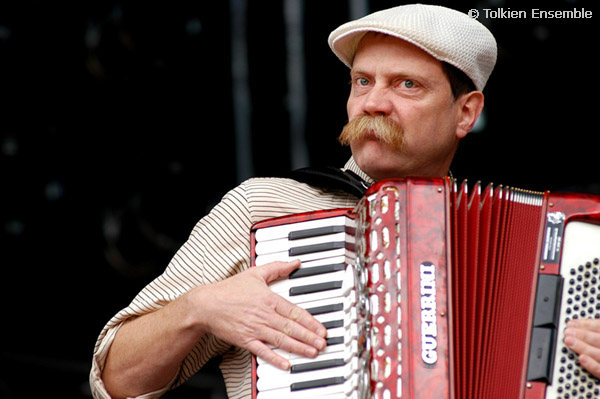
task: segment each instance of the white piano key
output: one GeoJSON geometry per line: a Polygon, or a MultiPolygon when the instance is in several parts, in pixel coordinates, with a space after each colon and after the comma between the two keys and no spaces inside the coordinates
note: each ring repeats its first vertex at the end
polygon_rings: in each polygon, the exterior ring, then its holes
{"type": "Polygon", "coordinates": [[[344,256],[339,256],[337,257],[328,258],[324,259],[320,259],[304,262],[301,264],[300,268],[306,268],[325,265],[331,263],[335,264],[339,263],[354,264],[355,257],[352,258],[344,256]]]}
{"type": "Polygon", "coordinates": [[[356,389],[349,393],[342,392],[340,393],[325,394],[317,396],[308,396],[311,398],[316,397],[319,399],[359,399],[358,396],[358,390],[356,389]]]}
{"type": "Polygon", "coordinates": [[[309,268],[331,264],[335,264],[344,263],[349,265],[354,263],[354,258],[343,256],[334,256],[334,257],[318,259],[314,260],[306,261],[302,262],[299,269],[309,268]]]}
{"type": "MultiPolygon", "coordinates": [[[[338,304],[342,304],[342,310],[347,313],[351,309],[353,309],[357,302],[357,294],[355,289],[349,291],[347,296],[340,297],[336,297],[302,303],[299,306],[311,312],[316,312],[328,306],[338,304]]],[[[323,313],[316,314],[312,313],[315,317],[323,313]]]]}
{"type": "Polygon", "coordinates": [[[347,335],[347,331],[352,329],[352,324],[349,325],[344,327],[341,327],[330,329],[326,332],[328,333],[327,338],[342,337],[346,335],[347,335]]]}
{"type": "Polygon", "coordinates": [[[278,252],[287,251],[291,248],[308,246],[328,242],[335,242],[339,241],[354,242],[354,237],[343,232],[331,234],[295,240],[289,240],[286,238],[261,242],[257,242],[255,245],[255,254],[260,255],[278,252]]]}
{"type": "Polygon", "coordinates": [[[328,399],[353,399],[357,397],[356,394],[359,379],[358,374],[360,373],[354,373],[342,384],[328,386],[324,387],[294,391],[289,387],[258,392],[257,399],[280,399],[284,398],[295,399],[311,399],[315,398],[328,399]]]}
{"type": "Polygon", "coordinates": [[[297,269],[293,271],[290,275],[284,278],[294,279],[311,276],[315,275],[324,274],[336,271],[345,270],[351,263],[344,261],[338,262],[333,260],[338,260],[339,257],[335,258],[325,259],[316,260],[318,261],[306,262],[308,265],[303,264],[297,269]],[[319,263],[319,265],[312,265],[316,263],[319,263]]]}
{"type": "MultiPolygon", "coordinates": [[[[356,391],[358,384],[358,373],[353,373],[343,384],[339,385],[334,385],[320,388],[310,389],[306,391],[310,391],[311,397],[319,398],[323,396],[342,393],[346,395],[346,397],[351,396],[353,391],[356,391]]],[[[291,399],[295,399],[300,396],[296,396],[299,392],[303,395],[302,391],[296,391],[292,393],[291,399]]]]}
{"type": "MultiPolygon", "coordinates": [[[[358,327],[355,323],[341,334],[328,336],[331,339],[338,339],[339,337],[343,337],[343,343],[330,345],[326,346],[319,354],[341,352],[349,350],[354,351],[358,350],[358,327]]],[[[290,361],[300,358],[309,359],[304,356],[291,353],[279,348],[269,347],[277,354],[290,361]]],[[[257,363],[260,365],[267,362],[262,359],[257,357],[257,363]]]]}
{"type": "Polygon", "coordinates": [[[272,291],[281,294],[289,294],[290,288],[321,283],[331,281],[343,281],[346,272],[347,271],[343,270],[330,273],[293,279],[288,279],[278,280],[270,284],[269,286],[272,291]]]}
{"type": "MultiPolygon", "coordinates": [[[[297,378],[297,374],[306,374],[310,372],[340,367],[348,363],[351,359],[347,361],[338,355],[330,359],[320,360],[315,359],[313,362],[308,362],[304,359],[299,365],[294,365],[291,367],[305,367],[310,369],[299,371],[292,371],[292,368],[288,371],[282,371],[275,368],[267,370],[263,370],[260,374],[257,370],[257,376],[260,381],[262,377],[261,390],[273,389],[275,386],[266,380],[271,381],[280,380],[278,381],[289,380],[294,374],[297,378]]],[[[283,387],[290,384],[285,384],[276,387],[283,387]]],[[[261,368],[265,368],[263,365],[261,368]]]]}
{"type": "Polygon", "coordinates": [[[281,238],[288,237],[289,233],[292,231],[304,230],[329,226],[349,225],[354,226],[355,222],[351,219],[344,216],[325,218],[289,224],[262,228],[255,231],[255,240],[259,242],[281,238]]]}
{"type": "MultiPolygon", "coordinates": [[[[302,277],[295,277],[301,274],[316,275],[318,274],[311,274],[310,271],[322,270],[322,268],[334,265],[337,267],[343,266],[346,270],[349,267],[353,267],[355,259],[345,256],[333,256],[335,257],[314,260],[302,262],[299,268],[294,271],[290,276],[286,276],[279,279],[272,283],[283,281],[289,279],[294,280],[292,279],[304,278],[302,277]],[[298,273],[298,271],[302,271],[302,273],[298,273]]],[[[324,272],[321,274],[325,274],[329,272],[324,272]]]]}
{"type": "Polygon", "coordinates": [[[352,308],[347,311],[343,310],[314,316],[316,320],[322,323],[338,320],[342,320],[344,322],[344,326],[348,326],[352,323],[356,322],[357,316],[356,308],[352,308]]]}
{"type": "Polygon", "coordinates": [[[344,273],[343,280],[335,280],[336,283],[340,284],[339,288],[330,289],[322,291],[297,295],[291,295],[288,291],[287,293],[281,292],[279,293],[282,297],[291,302],[299,305],[303,303],[324,299],[338,297],[346,297],[354,288],[354,273],[351,271],[344,273]]]}
{"type": "MultiPolygon", "coordinates": [[[[358,356],[357,346],[353,345],[344,346],[342,351],[327,353],[322,352],[317,357],[313,358],[299,357],[288,360],[292,366],[334,359],[342,359],[346,362],[348,362],[354,357],[358,356]]],[[[265,362],[261,362],[259,367],[257,367],[257,376],[265,378],[275,378],[282,374],[290,374],[290,370],[284,370],[265,362]]]]}
{"type": "Polygon", "coordinates": [[[303,263],[305,262],[342,256],[347,256],[352,259],[354,254],[350,249],[344,248],[338,248],[331,250],[300,255],[290,256],[288,251],[284,251],[256,256],[255,261],[256,266],[260,266],[277,261],[287,262],[299,259],[303,263]]]}
{"type": "MultiPolygon", "coordinates": [[[[345,340],[344,344],[340,344],[327,346],[321,351],[317,357],[325,354],[329,354],[343,352],[358,352],[358,342],[357,337],[353,339],[345,340]]],[[[291,362],[297,359],[304,360],[311,359],[304,356],[290,353],[278,348],[274,348],[271,346],[274,352],[280,356],[291,362]]],[[[262,367],[263,364],[268,364],[264,359],[257,357],[256,360],[257,360],[258,368],[262,367]]]]}
{"type": "Polygon", "coordinates": [[[351,374],[358,371],[358,358],[353,358],[348,362],[341,366],[328,368],[300,373],[281,375],[276,378],[259,378],[257,381],[257,389],[260,391],[264,391],[272,389],[283,388],[290,386],[295,383],[314,380],[336,377],[344,377],[344,379],[350,378],[351,374]]]}

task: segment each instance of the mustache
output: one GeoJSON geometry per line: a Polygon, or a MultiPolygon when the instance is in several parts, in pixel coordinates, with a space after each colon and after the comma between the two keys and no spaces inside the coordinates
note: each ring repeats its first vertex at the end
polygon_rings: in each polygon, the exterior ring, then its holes
{"type": "Polygon", "coordinates": [[[368,115],[360,115],[349,121],[344,127],[338,139],[339,142],[344,145],[349,145],[353,142],[359,140],[370,133],[374,134],[377,139],[399,150],[404,147],[404,131],[399,125],[387,116],[383,115],[372,116],[368,115]]]}

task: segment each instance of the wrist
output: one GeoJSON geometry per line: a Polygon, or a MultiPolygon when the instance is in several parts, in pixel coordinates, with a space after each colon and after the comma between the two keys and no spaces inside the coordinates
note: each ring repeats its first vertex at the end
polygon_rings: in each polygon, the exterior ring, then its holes
{"type": "Polygon", "coordinates": [[[207,295],[207,286],[199,286],[194,288],[182,296],[180,299],[181,313],[182,311],[181,319],[183,323],[183,327],[197,335],[198,339],[210,332],[209,322],[210,318],[207,305],[210,300],[207,295]]]}

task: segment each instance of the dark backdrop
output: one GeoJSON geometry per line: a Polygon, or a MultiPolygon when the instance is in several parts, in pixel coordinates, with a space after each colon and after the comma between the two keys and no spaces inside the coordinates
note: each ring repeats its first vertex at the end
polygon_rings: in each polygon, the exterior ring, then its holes
{"type": "MultiPolygon", "coordinates": [[[[346,120],[345,103],[348,92],[348,72],[327,47],[327,34],[354,14],[400,4],[396,1],[261,1],[247,0],[152,3],[90,0],[83,2],[0,2],[0,256],[3,310],[0,385],[0,398],[38,397],[49,391],[70,398],[89,397],[87,379],[94,342],[103,324],[160,272],[200,218],[230,188],[248,176],[280,175],[304,163],[342,165],[350,154],[334,140],[346,120]],[[300,13],[285,14],[295,4],[301,5],[300,13]],[[295,42],[301,51],[293,52],[295,42]]],[[[597,64],[592,58],[597,47],[596,10],[591,1],[450,1],[445,4],[465,12],[472,8],[526,10],[528,19],[481,19],[497,37],[500,59],[487,87],[484,123],[462,143],[452,169],[456,177],[534,189],[569,190],[600,193],[595,114],[598,93],[597,64]],[[585,9],[593,12],[592,19],[532,19],[530,9],[556,10],[585,9]]],[[[214,364],[171,397],[223,397],[214,364]]]]}

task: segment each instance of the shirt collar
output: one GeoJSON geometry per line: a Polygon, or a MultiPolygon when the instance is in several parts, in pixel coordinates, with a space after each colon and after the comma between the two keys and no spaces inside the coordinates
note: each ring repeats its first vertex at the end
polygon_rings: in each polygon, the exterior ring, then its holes
{"type": "Polygon", "coordinates": [[[353,157],[351,156],[349,160],[347,162],[344,167],[344,170],[349,170],[357,174],[358,175],[369,184],[373,184],[375,181],[371,178],[364,172],[360,169],[360,168],[356,163],[353,157]]]}

